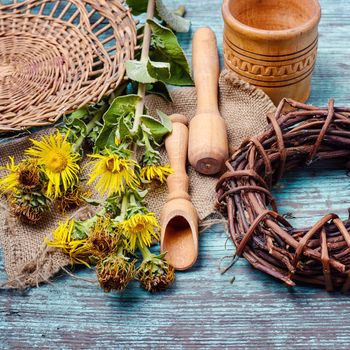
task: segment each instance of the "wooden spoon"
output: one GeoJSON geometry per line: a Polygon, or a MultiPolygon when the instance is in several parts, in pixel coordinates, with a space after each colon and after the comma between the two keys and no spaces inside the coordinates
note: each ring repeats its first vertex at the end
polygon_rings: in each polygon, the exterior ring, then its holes
{"type": "Polygon", "coordinates": [[[224,120],[221,118],[218,107],[218,95],[219,61],[215,34],[210,28],[199,28],[195,34],[193,40],[193,72],[197,95],[197,107],[196,116],[191,120],[189,128],[189,142],[188,157],[191,164],[198,172],[207,175],[212,175],[217,173],[222,170],[224,163],[228,157],[228,144],[226,128],[224,120]]]}
{"type": "Polygon", "coordinates": [[[188,121],[185,116],[179,114],[175,114],[170,117],[173,124],[173,128],[172,133],[165,139],[165,144],[169,159],[174,172],[168,177],[167,182],[169,193],[167,201],[161,213],[161,252],[167,252],[166,258],[171,265],[177,270],[185,270],[191,267],[196,261],[198,254],[198,217],[197,212],[192,203],[188,193],[189,181],[186,171],[186,165],[188,141],[188,130],[187,125],[188,121]]]}

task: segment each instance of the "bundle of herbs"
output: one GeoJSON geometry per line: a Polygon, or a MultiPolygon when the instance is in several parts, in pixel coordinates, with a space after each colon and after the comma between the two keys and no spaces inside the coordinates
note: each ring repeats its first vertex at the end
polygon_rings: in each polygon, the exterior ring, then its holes
{"type": "Polygon", "coordinates": [[[6,167],[8,174],[0,180],[0,190],[7,195],[14,213],[20,218],[36,224],[54,202],[63,212],[86,202],[102,206],[98,212],[87,220],[67,220],[59,225],[51,238],[45,238],[46,245],[61,250],[69,256],[72,264],[95,265],[100,286],[106,291],[124,289],[132,279],[138,279],[143,287],[150,292],[168,288],[174,280],[174,270],[165,259],[165,254],[153,254],[149,247],[159,239],[159,226],[155,214],[147,209],[145,201],[151,182],[163,184],[172,170],[170,166],[161,164],[159,148],[172,126],[168,116],[159,111],[157,119],[147,114],[144,103],[146,93],[157,93],[170,100],[166,84],[179,85],[192,85],[189,65],[171,27],[178,31],[189,30],[189,22],[181,17],[183,7],[177,14],[167,10],[161,1],[131,1],[127,2],[135,15],[147,12],[146,23],[138,28],[141,51],[136,59],[126,63],[127,81],[110,97],[93,106],[87,106],[64,118],[64,123],[55,134],[43,136],[41,140],[32,140],[33,146],[26,151],[27,157],[17,165],[12,157],[6,167]],[[86,154],[90,159],[87,165],[88,179],[83,179],[81,175],[83,153],[88,147],[93,151],[86,154]],[[100,196],[100,200],[91,200],[84,184],[93,186],[100,196]]]}

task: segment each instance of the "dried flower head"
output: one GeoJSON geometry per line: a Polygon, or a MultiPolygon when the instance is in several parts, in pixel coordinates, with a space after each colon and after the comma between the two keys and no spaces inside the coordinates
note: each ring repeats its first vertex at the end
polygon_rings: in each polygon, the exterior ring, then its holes
{"type": "Polygon", "coordinates": [[[113,232],[112,222],[110,218],[100,216],[92,227],[89,234],[88,243],[89,243],[92,255],[98,258],[104,258],[115,250],[117,246],[119,240],[119,236],[114,230],[113,232]]]}
{"type": "Polygon", "coordinates": [[[170,165],[145,165],[141,170],[140,174],[141,178],[147,181],[151,181],[155,180],[161,182],[159,183],[164,183],[169,175],[170,175],[174,172],[170,165]]]}
{"type": "Polygon", "coordinates": [[[154,213],[149,212],[144,214],[142,213],[138,213],[133,215],[129,218],[117,224],[117,228],[126,238],[128,242],[129,248],[133,252],[138,244],[141,247],[150,246],[153,239],[159,240],[159,225],[154,213]]]}
{"type": "Polygon", "coordinates": [[[41,140],[32,140],[33,146],[26,151],[26,153],[37,160],[48,179],[47,190],[47,195],[52,198],[57,198],[64,192],[73,187],[78,181],[78,176],[80,168],[77,162],[80,158],[79,154],[74,152],[71,144],[66,141],[67,135],[64,138],[58,130],[57,133],[49,135],[43,136],[41,140]]]}
{"type": "Polygon", "coordinates": [[[40,184],[40,169],[38,165],[38,163],[36,159],[24,159],[18,166],[18,182],[20,187],[27,189],[32,189],[38,187],[40,184]]]}
{"type": "Polygon", "coordinates": [[[168,264],[168,263],[165,259],[165,254],[156,255],[149,253],[143,261],[138,270],[137,274],[140,282],[143,288],[150,292],[155,292],[163,290],[169,288],[174,281],[175,277],[174,268],[168,264]]]}
{"type": "Polygon", "coordinates": [[[42,216],[42,212],[30,207],[24,205],[20,205],[15,203],[11,207],[13,214],[20,220],[25,223],[34,225],[38,223],[41,220],[42,216]]]}
{"type": "Polygon", "coordinates": [[[40,220],[45,212],[50,211],[50,199],[40,192],[34,190],[22,189],[20,188],[11,194],[9,201],[12,211],[17,218],[26,223],[33,224],[37,224],[40,220]]]}
{"type": "Polygon", "coordinates": [[[63,213],[64,213],[69,210],[79,207],[85,203],[84,197],[85,198],[87,198],[91,196],[91,191],[88,190],[83,187],[78,185],[79,186],[74,186],[73,188],[69,189],[60,196],[61,197],[56,198],[55,203],[56,207],[63,213]]]}
{"type": "Polygon", "coordinates": [[[88,185],[93,183],[97,178],[96,190],[102,194],[110,195],[114,193],[120,194],[125,190],[125,186],[135,189],[139,181],[136,176],[134,168],[138,165],[134,160],[122,158],[118,155],[107,149],[105,155],[94,154],[89,156],[98,159],[98,161],[92,162],[93,166],[88,185]]]}
{"type": "Polygon", "coordinates": [[[121,253],[116,254],[112,253],[104,259],[99,261],[96,266],[96,270],[100,286],[107,292],[114,290],[120,291],[124,290],[130,281],[134,278],[136,273],[135,260],[130,261],[130,259],[121,253]]]}

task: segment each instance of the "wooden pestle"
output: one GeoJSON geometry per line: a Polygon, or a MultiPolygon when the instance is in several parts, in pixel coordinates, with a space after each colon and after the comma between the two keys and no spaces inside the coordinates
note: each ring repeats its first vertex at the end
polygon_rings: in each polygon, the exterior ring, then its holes
{"type": "Polygon", "coordinates": [[[164,140],[170,163],[175,172],[168,177],[167,182],[169,194],[166,203],[161,212],[161,252],[167,252],[166,258],[171,265],[177,270],[185,270],[191,267],[196,261],[198,254],[198,217],[197,212],[192,203],[188,193],[189,181],[186,171],[186,165],[188,141],[188,130],[187,125],[188,121],[185,116],[179,114],[175,114],[170,117],[173,124],[173,128],[172,133],[164,140]]]}
{"type": "Polygon", "coordinates": [[[197,95],[197,107],[196,116],[191,120],[189,128],[189,142],[188,157],[191,164],[198,172],[207,175],[212,175],[218,173],[223,167],[224,163],[228,157],[228,145],[226,128],[224,120],[221,118],[218,107],[218,89],[219,67],[219,60],[215,34],[210,28],[201,28],[196,31],[193,40],[193,45],[192,49],[193,53],[193,72],[197,95]]]}

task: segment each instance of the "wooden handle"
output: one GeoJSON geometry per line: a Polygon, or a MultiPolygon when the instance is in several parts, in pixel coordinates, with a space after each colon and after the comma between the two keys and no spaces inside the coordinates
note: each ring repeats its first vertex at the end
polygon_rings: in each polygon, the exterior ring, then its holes
{"type": "Polygon", "coordinates": [[[173,124],[173,129],[171,134],[166,138],[165,143],[166,148],[171,165],[174,171],[167,179],[169,194],[167,203],[163,207],[161,213],[161,249],[169,263],[177,270],[185,270],[191,267],[196,261],[198,254],[198,217],[197,212],[190,200],[190,197],[188,193],[189,181],[186,171],[186,166],[188,138],[187,118],[179,114],[175,114],[170,117],[173,124]]]}
{"type": "Polygon", "coordinates": [[[228,157],[228,145],[226,128],[224,120],[220,116],[218,108],[218,92],[219,60],[215,34],[208,28],[200,28],[195,34],[193,40],[193,71],[197,94],[197,115],[191,120],[189,128],[189,146],[188,155],[191,165],[199,172],[206,175],[210,175],[218,173],[223,167],[224,162],[228,157]]]}
{"type": "Polygon", "coordinates": [[[187,126],[188,120],[185,116],[179,114],[175,114],[170,117],[173,124],[173,129],[171,134],[165,139],[165,146],[171,166],[175,172],[168,177],[167,182],[169,192],[168,201],[177,198],[190,199],[188,192],[189,180],[186,171],[186,166],[188,143],[188,130],[187,126]]]}
{"type": "Polygon", "coordinates": [[[208,113],[212,113],[219,114],[218,105],[218,89],[219,67],[219,59],[215,33],[210,28],[201,28],[196,31],[193,38],[192,51],[193,55],[192,60],[194,81],[195,83],[197,95],[197,114],[208,113]]]}

